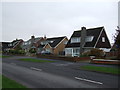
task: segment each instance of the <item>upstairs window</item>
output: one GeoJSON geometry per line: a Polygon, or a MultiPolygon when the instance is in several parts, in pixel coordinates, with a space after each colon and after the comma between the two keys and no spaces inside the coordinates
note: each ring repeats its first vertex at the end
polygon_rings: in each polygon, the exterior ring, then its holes
{"type": "Polygon", "coordinates": [[[86,42],[92,42],[92,41],[94,38],[94,36],[87,36],[85,39],[86,42]]]}
{"type": "Polygon", "coordinates": [[[31,44],[31,41],[29,41],[28,44],[31,44]]]}
{"type": "Polygon", "coordinates": [[[105,37],[102,37],[102,42],[105,42],[105,37]]]}
{"type": "Polygon", "coordinates": [[[66,41],[62,42],[66,45],[68,42],[69,41],[66,41]]]}
{"type": "Polygon", "coordinates": [[[50,40],[52,41],[49,41],[49,43],[53,43],[55,41],[50,40]]]}
{"type": "Polygon", "coordinates": [[[80,37],[75,37],[71,38],[71,43],[79,43],[80,41],[80,37]]]}
{"type": "Polygon", "coordinates": [[[14,46],[11,44],[7,45],[10,46],[14,46]]]}

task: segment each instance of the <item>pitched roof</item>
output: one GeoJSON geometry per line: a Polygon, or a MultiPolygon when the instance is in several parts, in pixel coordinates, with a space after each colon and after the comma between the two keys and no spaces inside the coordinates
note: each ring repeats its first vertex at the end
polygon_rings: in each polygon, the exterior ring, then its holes
{"type": "Polygon", "coordinates": [[[17,39],[15,40],[14,40],[9,44],[11,44],[13,45],[8,47],[11,48],[13,48],[17,45],[22,41],[24,40],[20,39],[19,40],[17,39]]]}
{"type": "MultiPolygon", "coordinates": [[[[104,27],[96,27],[98,28],[94,28],[86,29],[86,36],[94,36],[93,40],[91,41],[93,42],[86,42],[84,46],[85,47],[94,47],[95,44],[98,38],[100,33],[104,27]]],[[[66,46],[66,48],[73,47],[80,47],[80,43],[71,43],[71,38],[74,37],[81,37],[81,30],[77,30],[79,31],[74,31],[71,37],[66,46]]]]}
{"type": "Polygon", "coordinates": [[[59,37],[49,38],[48,37],[46,41],[48,42],[51,47],[54,47],[58,45],[61,41],[62,40],[67,36],[62,36],[64,37],[59,37]]]}
{"type": "Polygon", "coordinates": [[[2,42],[2,50],[6,49],[10,46],[7,45],[11,43],[10,42],[2,42]]]}

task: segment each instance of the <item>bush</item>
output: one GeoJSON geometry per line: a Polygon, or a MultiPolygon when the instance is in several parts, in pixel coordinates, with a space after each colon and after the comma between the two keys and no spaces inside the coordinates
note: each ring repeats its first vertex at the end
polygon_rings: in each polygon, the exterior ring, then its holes
{"type": "Polygon", "coordinates": [[[34,49],[30,49],[29,52],[32,53],[36,53],[36,50],[34,49]]]}
{"type": "Polygon", "coordinates": [[[104,51],[99,49],[91,49],[91,50],[83,53],[82,55],[88,56],[92,56],[101,57],[105,55],[104,51]]]}
{"type": "Polygon", "coordinates": [[[9,50],[9,53],[12,54],[19,54],[24,55],[25,53],[25,51],[23,50],[9,50]]]}

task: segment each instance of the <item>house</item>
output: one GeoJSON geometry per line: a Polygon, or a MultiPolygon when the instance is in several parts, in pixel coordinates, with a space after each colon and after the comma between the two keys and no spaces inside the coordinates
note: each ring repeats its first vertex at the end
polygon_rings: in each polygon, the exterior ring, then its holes
{"type": "Polygon", "coordinates": [[[61,37],[57,37],[49,38],[44,37],[44,41],[41,42],[38,48],[38,52],[41,53],[43,51],[47,51],[55,55],[64,55],[65,50],[64,50],[66,45],[68,41],[67,37],[65,36],[61,37]]]}
{"type": "Polygon", "coordinates": [[[43,37],[39,37],[35,38],[35,36],[30,36],[32,37],[28,40],[23,42],[23,44],[21,46],[24,51],[25,49],[25,52],[29,54],[29,50],[34,49],[36,51],[38,46],[43,39],[43,37]]]}
{"type": "Polygon", "coordinates": [[[10,42],[1,42],[2,53],[8,52],[7,51],[7,50],[9,47],[10,42]]]}
{"type": "Polygon", "coordinates": [[[105,28],[103,27],[92,28],[86,29],[86,27],[82,27],[81,30],[74,31],[72,35],[65,48],[65,55],[68,56],[79,56],[84,52],[88,51],[94,48],[98,48],[103,50],[105,51],[109,51],[111,47],[111,46],[106,33],[105,30],[105,28]]]}
{"type": "Polygon", "coordinates": [[[16,49],[21,48],[21,46],[23,42],[23,40],[21,39],[17,39],[15,40],[14,40],[8,44],[8,50],[12,49],[16,49]]]}

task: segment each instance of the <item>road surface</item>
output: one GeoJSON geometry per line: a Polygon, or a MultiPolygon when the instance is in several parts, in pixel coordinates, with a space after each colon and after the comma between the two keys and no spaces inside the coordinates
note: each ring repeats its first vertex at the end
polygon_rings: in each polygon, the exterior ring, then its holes
{"type": "MultiPolygon", "coordinates": [[[[119,85],[118,80],[119,79],[117,75],[113,75],[109,74],[100,73],[88,71],[86,71],[78,69],[81,65],[89,65],[89,63],[82,63],[68,62],[64,61],[56,60],[56,62],[41,63],[37,63],[21,61],[17,60],[17,59],[21,58],[25,58],[26,57],[15,56],[17,57],[3,58],[2,69],[2,71],[3,75],[4,75],[26,86],[29,88],[118,88],[119,85]]],[[[105,66],[104,64],[103,66],[105,66]]]]}

